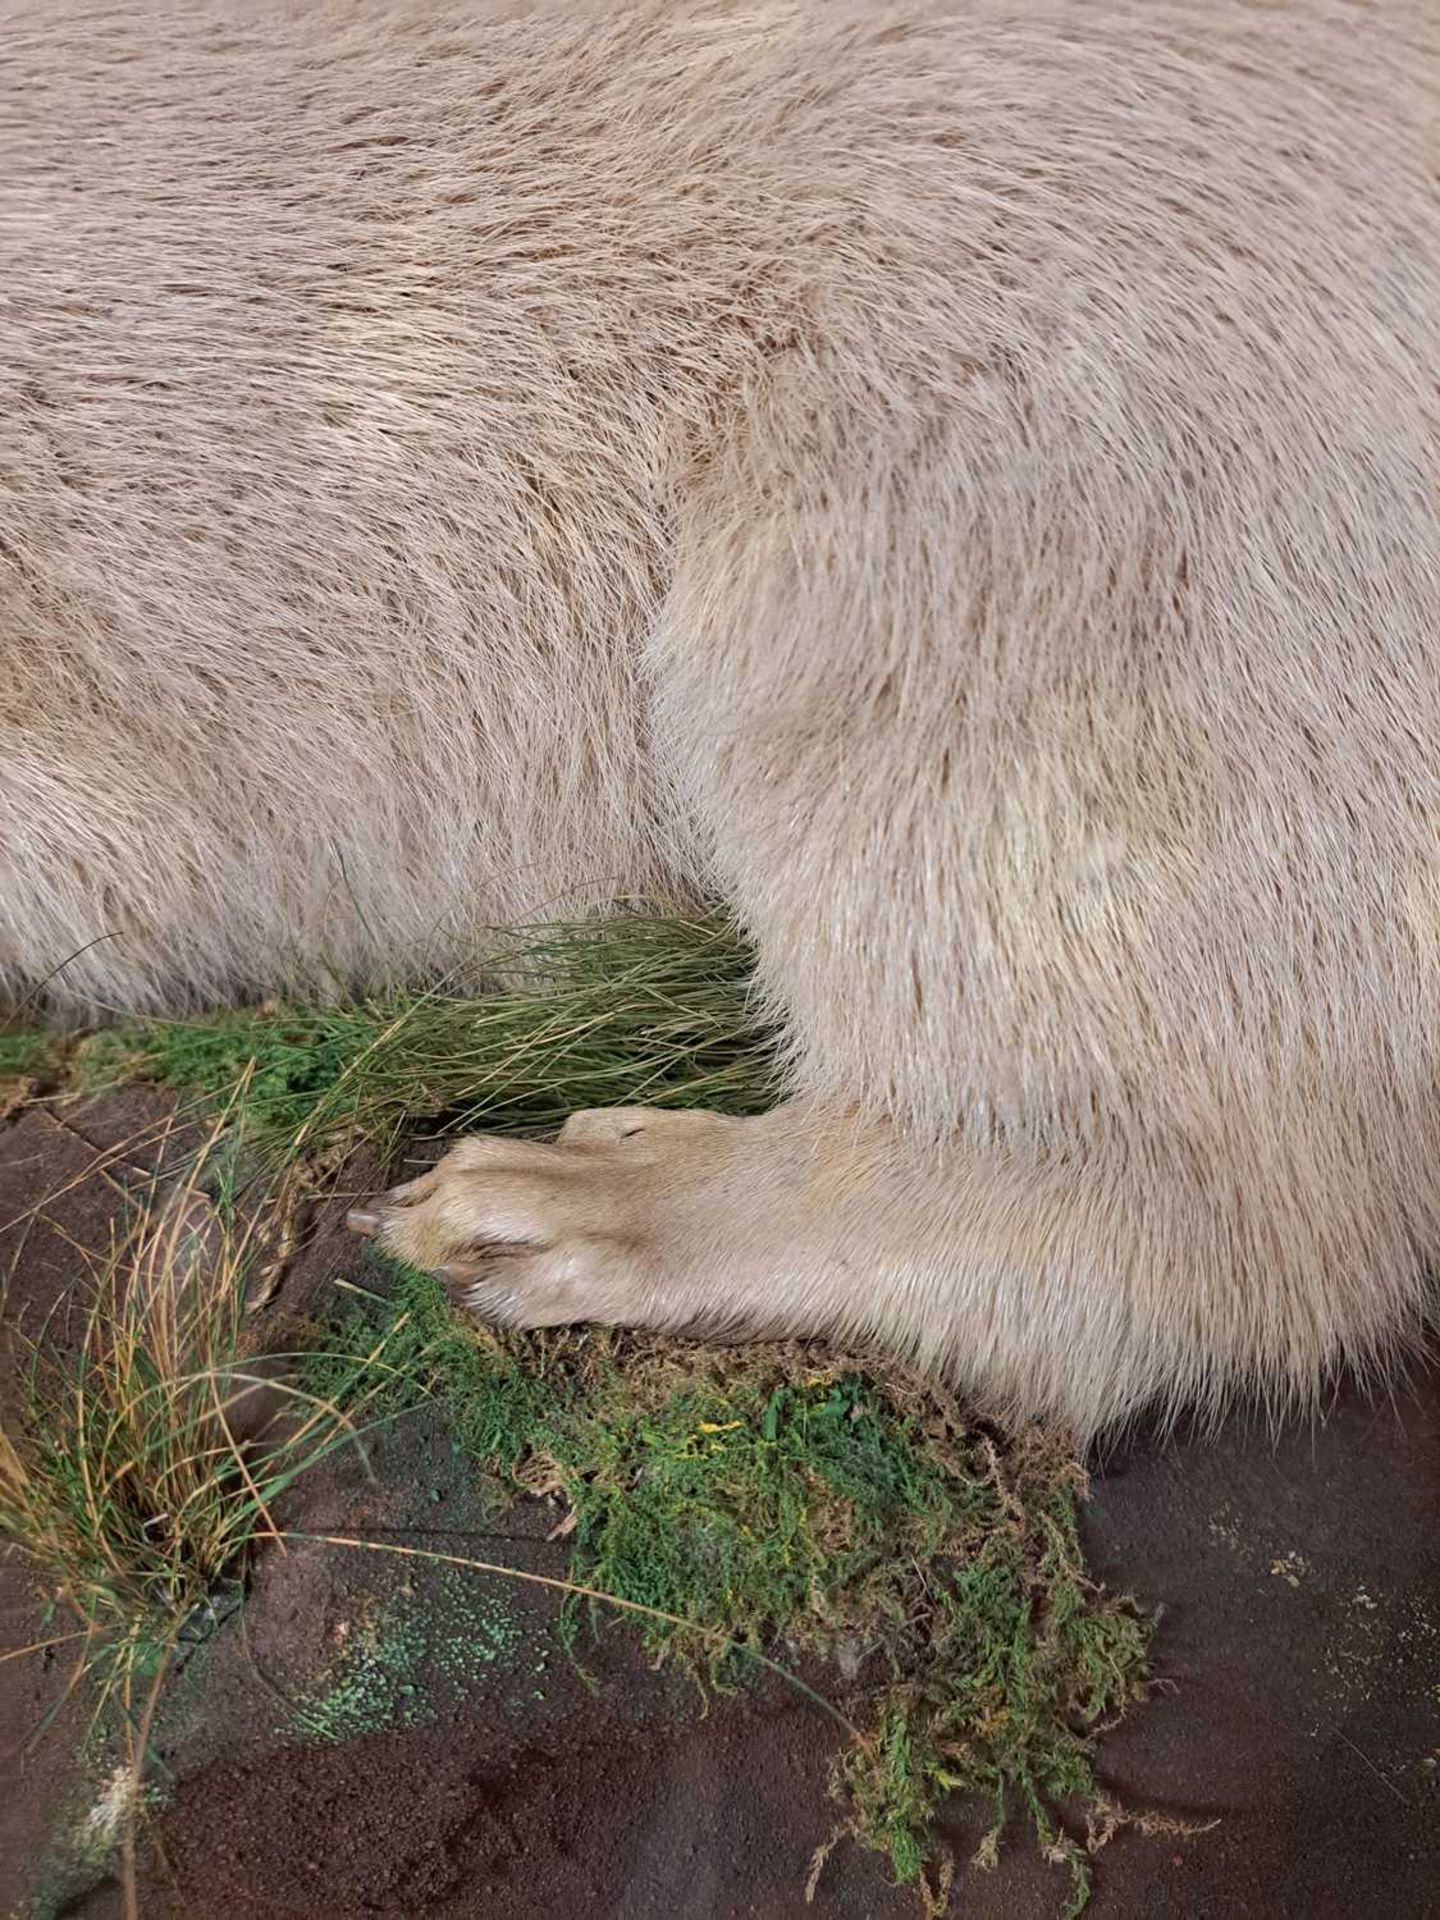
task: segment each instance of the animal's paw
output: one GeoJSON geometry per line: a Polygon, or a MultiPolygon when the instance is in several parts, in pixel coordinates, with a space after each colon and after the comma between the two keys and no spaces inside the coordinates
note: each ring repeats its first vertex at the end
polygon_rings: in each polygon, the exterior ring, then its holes
{"type": "Polygon", "coordinates": [[[710,1114],[618,1108],[576,1113],[551,1145],[480,1134],[460,1141],[430,1172],[350,1211],[347,1223],[408,1263],[442,1277],[453,1300],[481,1317],[514,1326],[541,1327],[590,1320],[637,1325],[661,1318],[675,1255],[666,1224],[685,1211],[685,1193],[742,1123],[710,1114]]]}

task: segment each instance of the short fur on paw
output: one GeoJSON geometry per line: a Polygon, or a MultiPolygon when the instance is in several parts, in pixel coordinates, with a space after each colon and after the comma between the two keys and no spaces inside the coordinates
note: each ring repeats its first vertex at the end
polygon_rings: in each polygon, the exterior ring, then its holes
{"type": "Polygon", "coordinates": [[[663,1228],[667,1205],[683,1192],[690,1168],[705,1160],[705,1145],[739,1123],[710,1114],[621,1107],[577,1112],[550,1145],[489,1134],[466,1137],[428,1172],[352,1209],[346,1223],[411,1265],[440,1276],[455,1303],[488,1320],[519,1327],[541,1327],[591,1320],[627,1323],[644,1319],[664,1280],[663,1228]]]}

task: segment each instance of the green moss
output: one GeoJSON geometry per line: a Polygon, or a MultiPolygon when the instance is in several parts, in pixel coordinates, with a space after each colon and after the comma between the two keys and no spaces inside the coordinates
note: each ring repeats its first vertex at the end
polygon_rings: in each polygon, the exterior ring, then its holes
{"type": "Polygon", "coordinates": [[[1012,1805],[1028,1817],[1049,1857],[1069,1861],[1077,1907],[1089,1884],[1085,1856],[1060,1823],[1067,1802],[1110,1813],[1091,1767],[1095,1732],[1144,1691],[1147,1626],[1128,1602],[1104,1594],[1085,1577],[1077,1533],[1078,1471],[1063,1449],[1034,1436],[1004,1454],[947,1399],[845,1367],[818,1367],[799,1349],[713,1351],[607,1332],[498,1336],[462,1326],[429,1278],[395,1267],[392,1295],[328,1335],[329,1357],[315,1363],[312,1390],[341,1393],[386,1324],[387,1398],[394,1409],[439,1395],[466,1450],[515,1489],[544,1486],[570,1503],[575,1581],[650,1610],[637,1624],[652,1652],[683,1663],[709,1684],[734,1684],[766,1647],[862,1659],[856,1698],[845,1710],[862,1735],[845,1751],[836,1784],[855,1835],[888,1854],[897,1879],[918,1879],[931,1859],[934,1813],[951,1791],[982,1798],[989,1855],[1012,1805]]]}
{"type": "Polygon", "coordinates": [[[54,1036],[44,1032],[0,1028],[0,1082],[37,1076],[47,1071],[54,1063],[58,1053],[58,1044],[54,1036]]]}

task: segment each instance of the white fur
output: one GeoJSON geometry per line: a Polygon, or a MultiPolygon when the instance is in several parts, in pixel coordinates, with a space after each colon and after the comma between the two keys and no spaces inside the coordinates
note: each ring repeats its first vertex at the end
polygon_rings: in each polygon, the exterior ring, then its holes
{"type": "Polygon", "coordinates": [[[1440,1232],[1440,601],[1435,17],[1425,4],[1223,0],[642,6],[61,2],[0,21],[0,984],[68,1013],[181,1006],[448,966],[493,922],[556,906],[722,894],[757,939],[764,983],[793,1035],[795,1098],[776,1120],[684,1139],[630,1220],[651,1275],[575,1312],[869,1335],[940,1365],[1005,1411],[1051,1410],[1093,1428],[1155,1397],[1209,1401],[1241,1379],[1284,1392],[1415,1330],[1440,1232]]]}

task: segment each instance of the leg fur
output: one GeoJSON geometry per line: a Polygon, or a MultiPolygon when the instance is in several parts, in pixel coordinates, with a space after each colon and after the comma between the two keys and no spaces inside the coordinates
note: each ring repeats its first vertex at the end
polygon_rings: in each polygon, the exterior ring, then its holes
{"type": "MultiPolygon", "coordinates": [[[[351,1215],[356,1230],[380,1234],[392,1252],[442,1275],[458,1305],[505,1324],[540,1326],[585,1320],[752,1337],[828,1334],[848,1345],[879,1345],[955,1381],[997,1418],[1050,1415],[1087,1434],[1157,1399],[1211,1403],[1238,1375],[1273,1381],[1266,1359],[1294,1369],[1301,1354],[1263,1351],[1267,1339],[1294,1340],[1295,1329],[1251,1323],[1193,1292],[1200,1270],[1217,1276],[1234,1250],[1179,1241],[1183,1222],[1215,1235],[1215,1212],[1156,1172],[1142,1189],[1095,1155],[1073,1166],[1047,1165],[1011,1152],[923,1149],[885,1123],[866,1123],[797,1100],[756,1121],[620,1109],[574,1117],[553,1147],[479,1136],[461,1143],[434,1171],[351,1215]]],[[[1328,1357],[1317,1346],[1302,1358],[1318,1365],[1328,1357]]]]}

